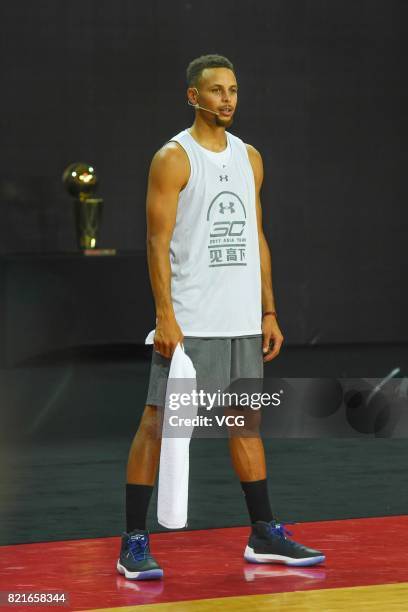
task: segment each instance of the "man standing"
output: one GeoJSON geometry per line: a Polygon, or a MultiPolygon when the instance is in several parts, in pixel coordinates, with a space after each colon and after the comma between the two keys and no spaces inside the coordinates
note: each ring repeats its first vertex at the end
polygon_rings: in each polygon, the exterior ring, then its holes
{"type": "MultiPolygon", "coordinates": [[[[127,468],[126,505],[127,530],[124,534],[117,569],[129,579],[161,578],[163,571],[151,554],[146,519],[148,506],[155,483],[160,454],[161,441],[157,434],[160,407],[164,407],[167,379],[171,358],[177,343],[182,343],[197,372],[197,379],[209,377],[214,385],[224,389],[236,378],[263,378],[263,363],[270,361],[279,354],[283,338],[277,322],[272,286],[270,251],[262,229],[260,191],[263,179],[262,157],[255,148],[225,130],[232,125],[237,103],[238,87],[233,65],[227,58],[217,55],[206,55],[193,60],[187,68],[187,102],[195,108],[195,120],[192,126],[176,135],[154,155],[149,172],[147,200],[147,248],[149,271],[156,309],[156,325],[147,399],[140,425],[131,446],[127,468]]],[[[310,565],[324,561],[324,554],[288,539],[283,525],[273,517],[268,496],[265,454],[261,436],[229,436],[232,465],[242,486],[252,527],[244,558],[252,562],[278,562],[293,565],[310,565]]]]}

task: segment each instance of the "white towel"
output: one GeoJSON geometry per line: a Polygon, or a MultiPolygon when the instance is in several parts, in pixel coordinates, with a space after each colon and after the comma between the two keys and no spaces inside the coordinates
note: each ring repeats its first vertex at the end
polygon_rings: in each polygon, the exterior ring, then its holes
{"type": "MultiPolygon", "coordinates": [[[[191,436],[194,428],[182,426],[182,437],[166,437],[166,434],[162,438],[159,471],[157,515],[159,524],[170,529],[178,529],[187,526],[188,506],[189,459],[189,448],[191,436]]],[[[184,351],[184,347],[178,343],[172,356],[169,372],[169,378],[166,391],[166,400],[163,424],[163,431],[170,431],[170,426],[167,425],[169,416],[181,414],[193,418],[197,413],[198,407],[191,405],[175,411],[169,409],[168,396],[169,392],[173,392],[175,388],[172,384],[171,379],[188,379],[188,385],[183,384],[182,392],[190,392],[196,389],[196,371],[190,358],[184,351]]],[[[146,338],[145,344],[153,344],[155,331],[153,329],[146,338]]],[[[173,435],[178,435],[176,430],[173,435]]]]}

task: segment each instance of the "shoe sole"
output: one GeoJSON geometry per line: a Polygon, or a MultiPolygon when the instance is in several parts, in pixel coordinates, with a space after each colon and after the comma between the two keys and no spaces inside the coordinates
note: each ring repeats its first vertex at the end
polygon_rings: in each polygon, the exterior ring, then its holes
{"type": "Polygon", "coordinates": [[[117,571],[121,574],[125,576],[125,578],[132,580],[145,580],[158,579],[162,578],[164,574],[163,569],[159,568],[137,572],[131,572],[124,567],[118,559],[117,564],[117,571]]]}
{"type": "Polygon", "coordinates": [[[277,555],[264,553],[255,553],[251,547],[247,546],[244,553],[244,558],[247,562],[254,563],[277,563],[292,566],[308,566],[317,564],[325,561],[325,555],[321,555],[312,557],[298,558],[293,558],[281,555],[277,555]]]}

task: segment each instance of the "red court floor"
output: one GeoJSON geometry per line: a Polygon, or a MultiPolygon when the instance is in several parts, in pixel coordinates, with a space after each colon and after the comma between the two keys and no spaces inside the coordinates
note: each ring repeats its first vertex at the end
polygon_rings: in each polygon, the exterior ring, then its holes
{"type": "MultiPolygon", "coordinates": [[[[221,601],[230,609],[271,609],[273,600],[255,596],[271,596],[275,594],[288,594],[275,610],[315,609],[299,607],[293,599],[303,593],[303,601],[309,591],[325,591],[323,595],[330,596],[336,589],[336,595],[346,592],[351,599],[369,591],[347,587],[377,587],[370,595],[373,601],[382,601],[382,610],[408,610],[408,515],[376,518],[340,520],[287,525],[294,539],[325,552],[326,563],[308,568],[290,568],[278,565],[255,565],[244,562],[243,553],[249,531],[248,527],[169,532],[151,535],[151,550],[164,569],[164,579],[159,581],[130,582],[118,574],[115,567],[120,543],[119,537],[0,546],[0,591],[13,592],[63,591],[69,593],[69,604],[65,609],[78,611],[83,610],[126,607],[126,612],[136,606],[179,602],[177,606],[157,606],[157,610],[218,610],[221,604],[217,598],[228,598],[221,601]]],[[[315,600],[319,610],[341,610],[332,604],[326,608],[315,600]]],[[[34,610],[33,606],[13,607],[17,610],[34,610]]],[[[353,612],[353,603],[348,603],[347,610],[353,612]]],[[[49,610],[65,608],[44,607],[49,610]]],[[[2,606],[6,611],[13,608],[2,606]]],[[[378,609],[372,606],[366,610],[378,609]]]]}

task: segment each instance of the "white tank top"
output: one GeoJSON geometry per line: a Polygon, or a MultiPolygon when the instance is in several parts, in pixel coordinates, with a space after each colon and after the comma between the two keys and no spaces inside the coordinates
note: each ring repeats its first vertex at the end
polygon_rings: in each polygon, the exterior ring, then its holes
{"type": "Polygon", "coordinates": [[[219,153],[210,151],[198,144],[186,128],[170,140],[179,143],[187,154],[190,164],[190,176],[186,187],[180,192],[174,230],[170,244],[171,280],[171,294],[176,320],[185,336],[208,337],[228,337],[246,335],[257,335],[262,333],[261,323],[262,311],[260,258],[256,214],[255,182],[252,168],[244,141],[225,131],[228,143],[227,149],[219,153]]]}

